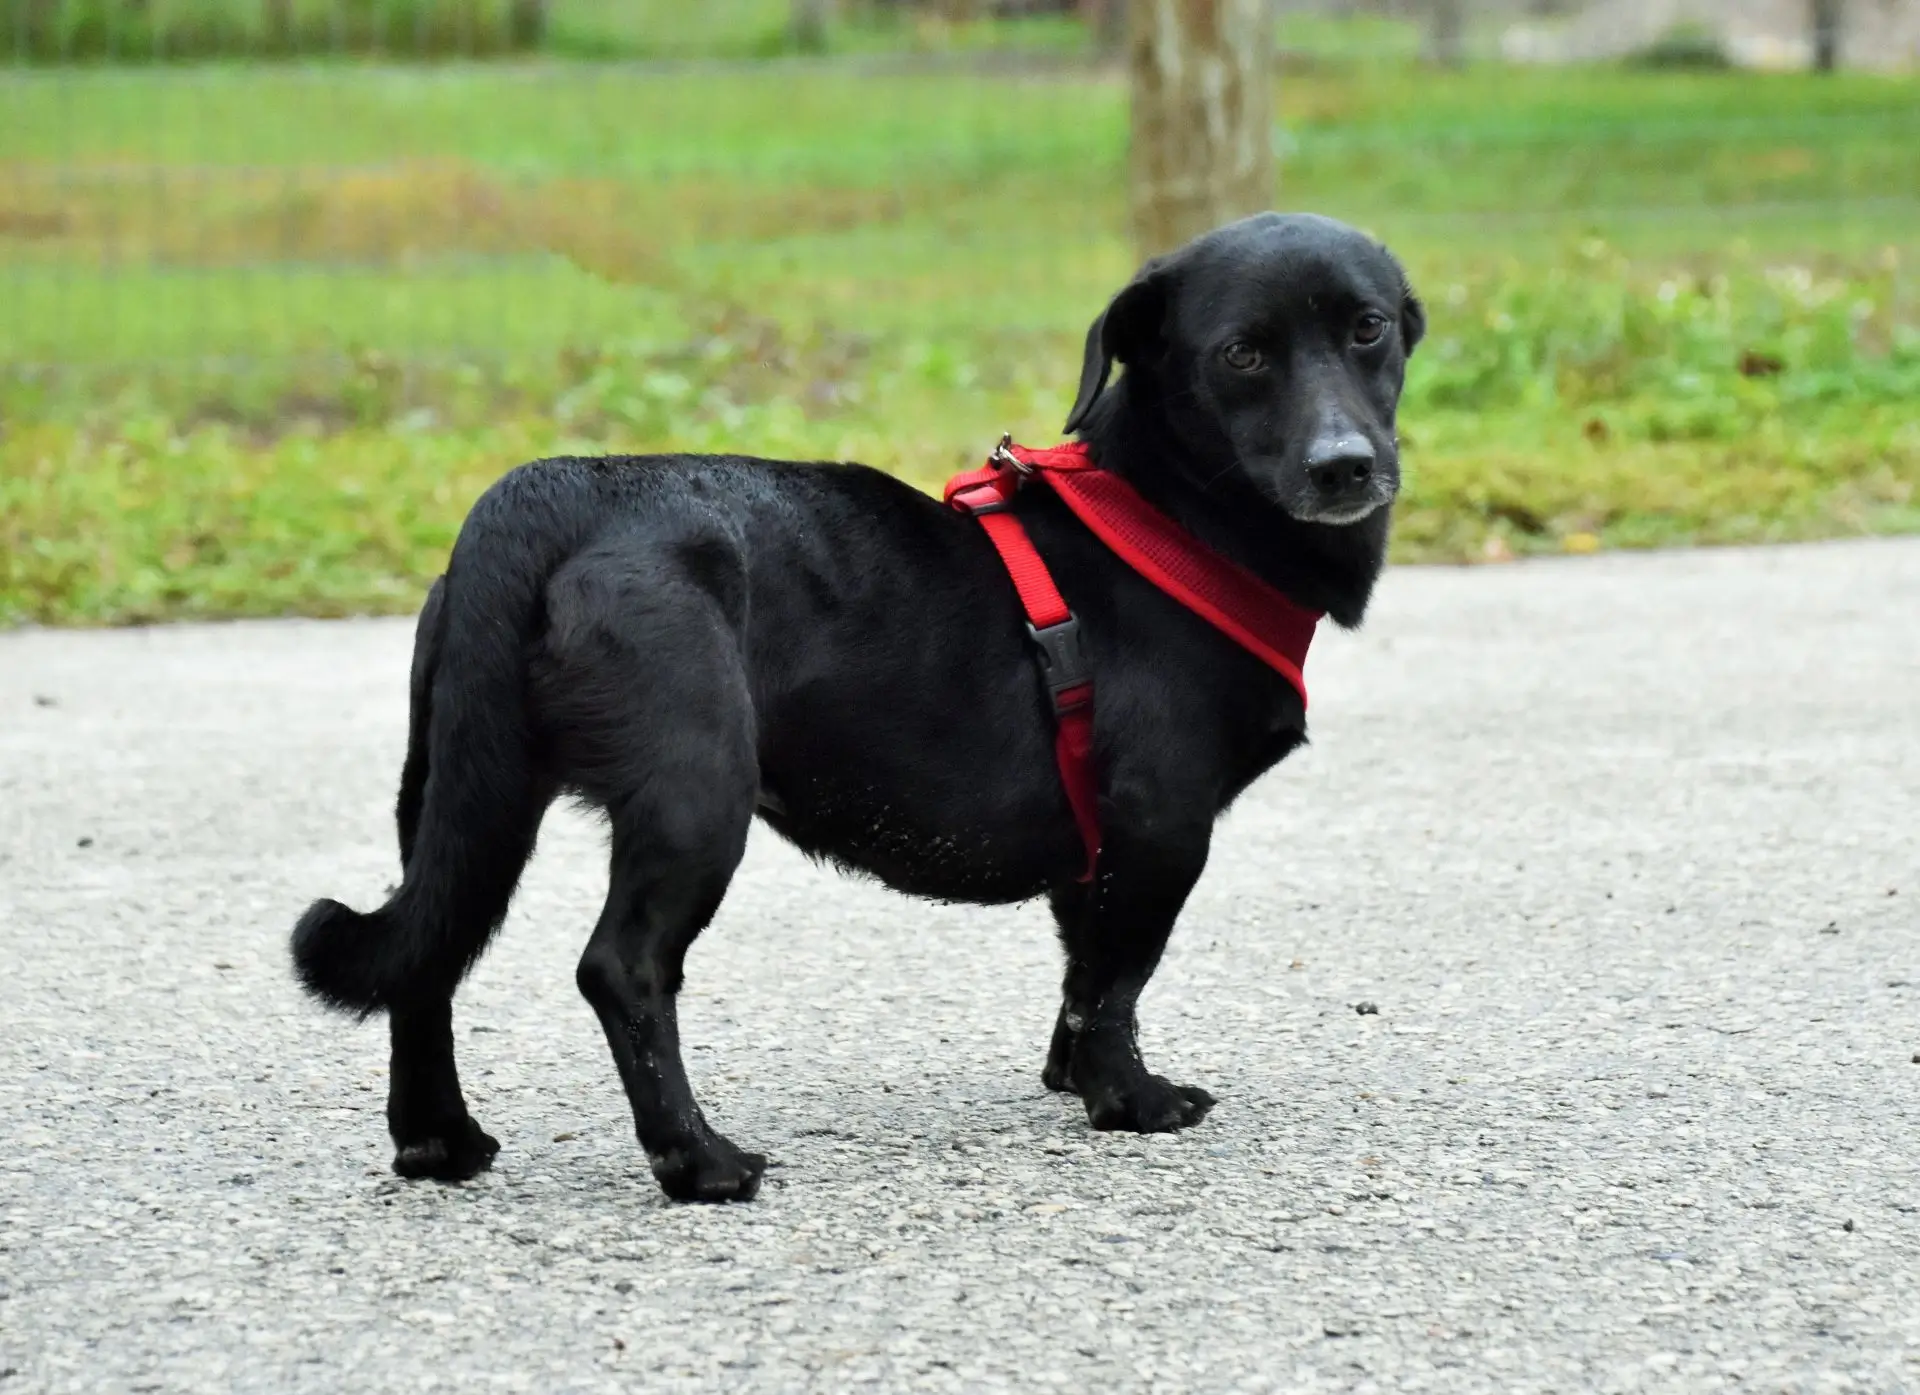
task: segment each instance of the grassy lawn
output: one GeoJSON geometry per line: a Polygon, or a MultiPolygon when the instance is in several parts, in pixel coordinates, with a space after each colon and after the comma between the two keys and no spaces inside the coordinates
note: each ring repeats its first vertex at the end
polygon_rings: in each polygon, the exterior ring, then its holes
{"type": "MultiPolygon", "coordinates": [[[[279,0],[279,20],[261,0],[0,0],[0,39],[15,62],[45,64],[182,63],[217,58],[341,57],[377,54],[400,60],[442,61],[539,53],[568,59],[761,59],[798,50],[791,0],[547,0],[544,34],[514,21],[515,0],[279,0]]],[[[991,17],[956,22],[913,8],[847,5],[809,45],[832,54],[1085,51],[1089,37],[1077,19],[1060,16],[991,17]]],[[[1404,53],[1410,25],[1322,24],[1283,24],[1281,38],[1291,53],[1404,53]]]]}
{"type": "MultiPolygon", "coordinates": [[[[1133,266],[1124,230],[1124,89],[1098,73],[866,72],[807,62],[680,72],[543,62],[414,69],[336,66],[9,72],[0,93],[0,621],[82,622],[403,608],[417,601],[474,494],[518,460],[559,450],[721,449],[866,460],[931,486],[1005,430],[1051,439],[1070,398],[1084,326],[1133,266]]],[[[1402,560],[1459,560],[1545,550],[1792,538],[1920,528],[1920,100],[1920,85],[1887,79],[1484,69],[1444,75],[1382,60],[1283,78],[1276,133],[1283,169],[1276,204],[1346,216],[1384,237],[1407,261],[1433,312],[1404,411],[1410,486],[1397,531],[1402,560]]]]}

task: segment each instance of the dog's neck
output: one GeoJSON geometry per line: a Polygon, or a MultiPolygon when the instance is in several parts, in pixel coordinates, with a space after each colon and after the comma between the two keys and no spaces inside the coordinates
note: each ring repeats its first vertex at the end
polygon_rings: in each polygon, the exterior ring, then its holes
{"type": "Polygon", "coordinates": [[[1143,496],[1210,547],[1251,570],[1302,606],[1324,612],[1344,628],[1360,624],[1386,557],[1391,509],[1383,507],[1356,524],[1337,526],[1299,521],[1255,490],[1227,460],[1210,460],[1175,438],[1160,414],[1133,400],[1123,381],[1096,401],[1079,433],[1098,465],[1126,478],[1143,496]]]}

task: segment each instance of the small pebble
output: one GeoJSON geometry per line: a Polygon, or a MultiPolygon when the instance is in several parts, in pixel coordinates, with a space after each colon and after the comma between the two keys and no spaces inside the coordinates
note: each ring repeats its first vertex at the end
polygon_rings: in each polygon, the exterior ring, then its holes
{"type": "Polygon", "coordinates": [[[1378,1015],[1379,1010],[1376,1004],[1370,1001],[1363,1001],[1355,1004],[1355,1010],[1358,1015],[1378,1015]]]}

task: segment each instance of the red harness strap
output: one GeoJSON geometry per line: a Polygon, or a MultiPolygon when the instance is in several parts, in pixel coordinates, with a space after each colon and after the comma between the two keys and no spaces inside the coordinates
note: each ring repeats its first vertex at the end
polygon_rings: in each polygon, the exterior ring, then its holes
{"type": "Polygon", "coordinates": [[[1056,718],[1056,760],[1069,804],[1087,850],[1086,868],[1077,880],[1091,881],[1101,841],[1097,804],[1097,784],[1093,764],[1092,683],[1079,646],[1077,623],[1020,520],[1006,510],[1023,477],[1016,467],[991,461],[984,469],[957,476],[945,488],[948,503],[977,517],[1004,563],[1026,614],[1029,633],[1038,645],[1043,679],[1048,686],[1056,718]]]}
{"type": "Polygon", "coordinates": [[[1100,540],[1138,572],[1283,675],[1306,703],[1303,664],[1321,613],[1301,607],[1249,571],[1211,551],[1141,497],[1123,478],[1098,468],[1082,443],[1072,443],[1045,450],[1022,449],[1005,437],[982,469],[955,476],[945,487],[946,502],[978,518],[1007,569],[1027,617],[1057,718],[1056,755],[1065,792],[1089,855],[1081,881],[1092,879],[1101,841],[1092,753],[1092,681],[1079,645],[1077,623],[1025,529],[1008,507],[1028,479],[1044,480],[1100,540]]]}

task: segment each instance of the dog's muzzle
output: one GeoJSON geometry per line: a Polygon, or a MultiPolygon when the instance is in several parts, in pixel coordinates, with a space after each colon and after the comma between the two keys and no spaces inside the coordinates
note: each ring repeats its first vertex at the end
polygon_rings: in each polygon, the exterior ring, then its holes
{"type": "Polygon", "coordinates": [[[1301,520],[1336,526],[1357,523],[1393,500],[1395,472],[1388,461],[1384,469],[1378,449],[1368,437],[1352,429],[1325,433],[1309,444],[1302,461],[1305,486],[1287,504],[1288,511],[1301,520]]]}

